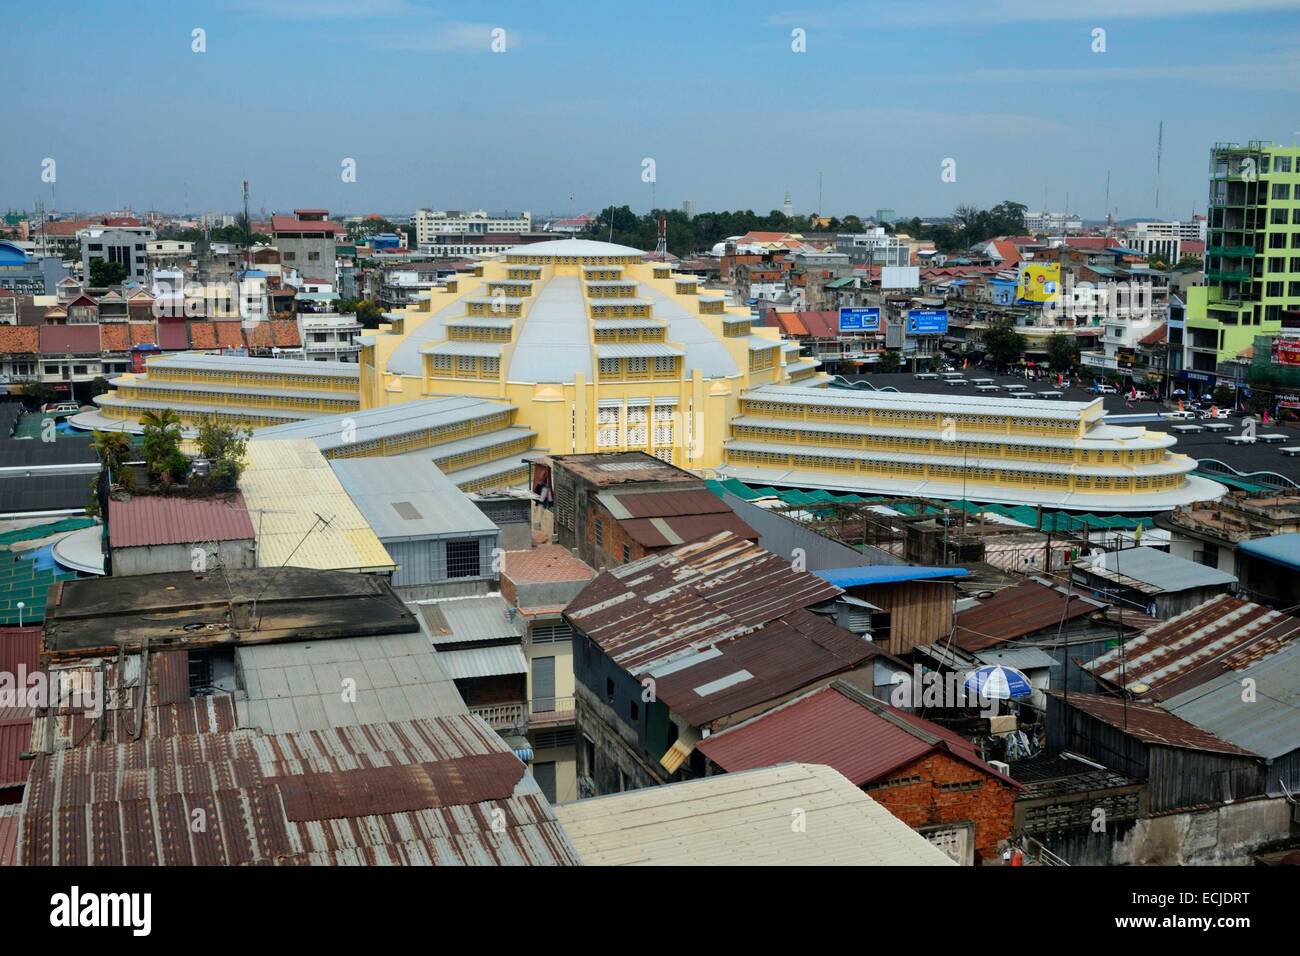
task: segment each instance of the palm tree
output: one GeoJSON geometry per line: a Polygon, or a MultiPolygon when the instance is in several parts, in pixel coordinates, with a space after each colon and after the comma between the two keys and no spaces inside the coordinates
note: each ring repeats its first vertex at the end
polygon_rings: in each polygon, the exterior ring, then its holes
{"type": "Polygon", "coordinates": [[[100,460],[111,472],[115,473],[119,470],[131,447],[131,441],[129,436],[122,432],[108,432],[96,430],[92,436],[91,447],[97,454],[100,460]]]}
{"type": "Polygon", "coordinates": [[[166,408],[159,411],[147,411],[141,415],[140,422],[145,429],[153,428],[163,432],[179,432],[181,428],[181,421],[174,409],[166,408]]]}

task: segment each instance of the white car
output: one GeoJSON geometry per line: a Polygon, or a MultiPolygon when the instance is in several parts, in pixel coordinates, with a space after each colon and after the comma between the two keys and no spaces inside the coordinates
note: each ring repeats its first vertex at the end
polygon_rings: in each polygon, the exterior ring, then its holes
{"type": "Polygon", "coordinates": [[[1197,416],[1195,412],[1184,410],[1172,411],[1161,413],[1161,419],[1179,421],[1190,421],[1195,420],[1197,416]]]}
{"type": "Polygon", "coordinates": [[[1097,394],[1108,395],[1118,394],[1118,390],[1115,386],[1106,384],[1098,384],[1096,387],[1097,394]]]}
{"type": "Polygon", "coordinates": [[[1206,419],[1229,419],[1230,413],[1227,409],[1219,408],[1205,410],[1201,414],[1201,418],[1206,419]]]}

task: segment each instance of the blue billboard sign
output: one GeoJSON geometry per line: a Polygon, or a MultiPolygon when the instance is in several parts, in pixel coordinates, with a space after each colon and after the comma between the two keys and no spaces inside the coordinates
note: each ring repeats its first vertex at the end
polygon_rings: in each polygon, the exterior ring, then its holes
{"type": "Polygon", "coordinates": [[[863,308],[857,308],[841,307],[839,311],[839,332],[878,332],[880,328],[880,311],[879,307],[863,308]]]}
{"type": "Polygon", "coordinates": [[[945,308],[937,310],[908,310],[907,331],[909,335],[947,334],[948,328],[948,312],[945,308]]]}

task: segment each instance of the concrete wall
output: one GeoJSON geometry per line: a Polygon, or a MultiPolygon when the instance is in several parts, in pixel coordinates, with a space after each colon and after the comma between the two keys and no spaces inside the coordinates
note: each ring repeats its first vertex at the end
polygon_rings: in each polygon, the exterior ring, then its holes
{"type": "MultiPolygon", "coordinates": [[[[194,549],[206,546],[197,544],[176,544],[170,545],[143,546],[113,549],[111,556],[113,576],[126,576],[168,572],[188,572],[193,570],[194,549]]],[[[256,567],[256,556],[252,539],[218,542],[215,547],[216,559],[212,557],[214,549],[207,546],[208,554],[207,563],[208,568],[215,571],[218,566],[230,569],[252,569],[256,567]]]]}
{"type": "Polygon", "coordinates": [[[1291,836],[1291,805],[1284,799],[1267,799],[1228,805],[1209,810],[1142,819],[1114,848],[1112,862],[1116,864],[1149,865],[1249,865],[1251,852],[1263,845],[1291,836]]]}

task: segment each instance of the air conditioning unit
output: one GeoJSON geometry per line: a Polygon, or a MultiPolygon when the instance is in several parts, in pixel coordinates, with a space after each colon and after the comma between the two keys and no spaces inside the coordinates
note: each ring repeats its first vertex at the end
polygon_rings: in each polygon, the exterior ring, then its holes
{"type": "Polygon", "coordinates": [[[1002,774],[1010,776],[1010,766],[1006,762],[1000,761],[988,761],[989,765],[1002,774]]]}

